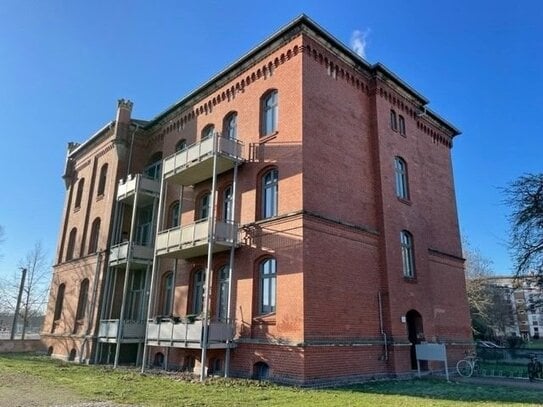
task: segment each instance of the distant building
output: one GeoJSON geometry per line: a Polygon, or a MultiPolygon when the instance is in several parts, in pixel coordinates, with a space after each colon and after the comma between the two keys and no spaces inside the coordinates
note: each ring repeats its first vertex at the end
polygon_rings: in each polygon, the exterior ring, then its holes
{"type": "Polygon", "coordinates": [[[150,121],[132,119],[132,101],[119,100],[116,117],[81,144],[69,144],[65,173],[66,199],[43,339],[54,357],[93,363],[134,364],[192,371],[200,375],[223,374],[301,384],[327,383],[411,374],[416,367],[414,344],[427,339],[446,343],[451,367],[472,344],[450,152],[458,130],[427,107],[429,101],[381,64],[370,65],[304,15],[283,28],[212,79],[150,121]]]}
{"type": "Polygon", "coordinates": [[[514,317],[513,321],[508,327],[506,332],[497,332],[497,336],[503,336],[516,335],[521,336],[525,339],[539,339],[543,328],[543,292],[536,282],[535,278],[527,277],[522,278],[504,277],[494,277],[486,279],[488,282],[501,288],[504,290],[504,295],[510,299],[514,317]]]}

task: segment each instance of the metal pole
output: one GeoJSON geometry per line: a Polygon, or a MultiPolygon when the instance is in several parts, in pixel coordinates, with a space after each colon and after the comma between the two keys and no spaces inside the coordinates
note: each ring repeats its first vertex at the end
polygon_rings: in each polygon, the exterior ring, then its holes
{"type": "Polygon", "coordinates": [[[126,295],[128,287],[129,276],[132,247],[134,240],[136,221],[137,208],[139,192],[139,184],[140,178],[137,176],[135,184],[135,195],[132,212],[130,235],[127,250],[127,260],[124,279],[123,290],[120,314],[117,330],[117,338],[114,363],[114,368],[118,367],[118,362],[120,353],[121,339],[123,334],[126,303],[126,295]]]}
{"type": "Polygon", "coordinates": [[[14,340],[14,337],[16,328],[16,324],[19,312],[20,306],[21,301],[24,287],[27,270],[26,268],[22,268],[21,270],[22,272],[20,285],[19,290],[18,297],[15,310],[12,326],[10,337],[10,340],[14,340]]]}
{"type": "MultiPolygon", "coordinates": [[[[232,246],[230,251],[229,268],[228,289],[227,312],[226,324],[233,324],[233,329],[235,329],[235,322],[233,323],[231,316],[231,305],[232,285],[234,257],[234,252],[236,247],[238,231],[236,228],[232,237],[232,246]]],[[[236,162],[234,169],[232,192],[232,218],[233,228],[236,224],[235,219],[237,180],[238,163],[236,162]]],[[[230,339],[227,339],[227,345],[225,357],[225,363],[224,376],[228,377],[230,365],[230,339]]]]}
{"type": "Polygon", "coordinates": [[[209,327],[209,300],[210,282],[212,274],[211,266],[213,251],[213,245],[215,237],[215,218],[216,208],[215,201],[216,197],[217,165],[217,135],[215,133],[213,143],[213,164],[212,187],[211,196],[210,198],[212,207],[210,217],[208,223],[208,242],[207,265],[205,276],[204,308],[203,313],[203,327],[202,342],[200,381],[204,381],[206,377],[206,358],[209,327]]]}
{"type": "Polygon", "coordinates": [[[166,201],[165,200],[165,190],[166,184],[164,181],[164,177],[165,176],[161,175],[161,183],[159,199],[158,213],[156,226],[155,237],[155,248],[153,258],[153,265],[151,273],[151,279],[149,293],[149,298],[147,310],[147,319],[145,325],[145,336],[143,350],[142,361],[142,365],[141,372],[143,373],[145,370],[147,358],[148,349],[147,342],[149,322],[151,318],[151,314],[153,310],[153,301],[154,293],[155,275],[159,266],[159,260],[156,254],[156,239],[160,230],[163,210],[162,200],[166,201]]]}

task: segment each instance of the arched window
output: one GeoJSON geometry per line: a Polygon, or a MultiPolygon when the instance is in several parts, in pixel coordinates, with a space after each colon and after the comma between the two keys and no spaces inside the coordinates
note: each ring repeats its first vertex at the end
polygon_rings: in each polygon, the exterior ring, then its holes
{"type": "Polygon", "coordinates": [[[180,222],[180,216],[179,212],[180,208],[180,204],[179,201],[176,201],[171,204],[169,214],[169,227],[171,228],[179,226],[180,222]]]}
{"type": "Polygon", "coordinates": [[[76,315],[76,321],[83,320],[86,315],[86,307],[88,302],[88,298],[89,280],[85,279],[81,282],[80,287],[79,296],[76,315]]]}
{"type": "Polygon", "coordinates": [[[76,229],[75,227],[71,229],[68,240],[66,255],[66,261],[71,261],[74,257],[75,247],[77,231],[77,227],[76,229]]]}
{"type": "Polygon", "coordinates": [[[65,284],[63,283],[58,287],[57,292],[57,294],[55,304],[54,316],[53,321],[57,321],[61,319],[63,305],[65,289],[65,284]]]}
{"type": "Polygon", "coordinates": [[[253,367],[253,378],[259,380],[267,380],[269,377],[269,365],[264,362],[257,362],[253,367]]]}
{"type": "Polygon", "coordinates": [[[409,200],[408,180],[407,175],[407,165],[405,161],[400,157],[395,157],[394,168],[395,166],[395,188],[397,197],[405,200],[409,200]]]}
{"type": "Polygon", "coordinates": [[[411,234],[407,231],[403,230],[400,236],[401,243],[402,261],[403,273],[404,277],[409,278],[414,278],[415,276],[414,254],[413,243],[413,238],[411,234]]]}
{"type": "Polygon", "coordinates": [[[267,136],[272,134],[276,132],[278,127],[278,94],[277,90],[272,90],[263,95],[261,102],[261,137],[267,136]]]}
{"type": "Polygon", "coordinates": [[[227,115],[224,120],[223,125],[223,137],[227,138],[228,139],[233,140],[237,139],[237,114],[236,112],[232,112],[227,115]]]}
{"type": "Polygon", "coordinates": [[[192,308],[191,312],[194,314],[199,314],[202,312],[203,308],[204,281],[204,270],[199,270],[194,273],[193,277],[192,286],[192,308]]]}
{"type": "Polygon", "coordinates": [[[278,211],[278,169],[272,169],[264,174],[261,181],[262,186],[261,199],[261,218],[264,219],[272,217],[277,215],[278,211]]]}
{"type": "Polygon", "coordinates": [[[164,368],[164,364],[165,358],[163,353],[161,352],[156,352],[153,359],[153,366],[155,367],[162,368],[160,369],[164,368]]]}
{"type": "Polygon", "coordinates": [[[395,111],[392,108],[390,111],[390,126],[392,130],[397,131],[398,129],[397,115],[395,111]]]}
{"type": "Polygon", "coordinates": [[[99,196],[103,196],[105,191],[106,184],[107,178],[108,165],[107,163],[102,166],[100,171],[98,187],[97,194],[99,196]]]}
{"type": "Polygon", "coordinates": [[[101,221],[100,218],[96,218],[93,222],[91,228],[91,232],[88,251],[88,254],[92,254],[97,252],[99,239],[101,221]]]}
{"type": "Polygon", "coordinates": [[[172,315],[173,286],[173,272],[169,272],[163,277],[162,296],[163,300],[162,315],[172,315]]]}
{"type": "Polygon", "coordinates": [[[229,186],[224,189],[223,194],[223,208],[222,214],[223,220],[228,221],[233,221],[234,217],[233,210],[233,190],[232,186],[229,186]]]}
{"type": "Polygon", "coordinates": [[[197,216],[197,220],[203,219],[207,219],[208,218],[210,214],[211,204],[211,194],[209,192],[202,194],[199,199],[197,208],[198,210],[197,216]]]}
{"type": "Polygon", "coordinates": [[[229,267],[226,265],[219,270],[218,277],[218,283],[217,292],[218,304],[217,316],[220,321],[226,321],[228,314],[228,298],[229,290],[228,292],[229,282],[229,267]]]}
{"type": "Polygon", "coordinates": [[[186,139],[181,139],[180,142],[179,140],[175,146],[175,152],[181,151],[185,149],[187,146],[187,144],[186,139]]]}
{"type": "Polygon", "coordinates": [[[159,179],[161,174],[162,158],[162,152],[155,152],[148,161],[146,166],[144,169],[144,174],[148,177],[152,179],[159,179]]]}
{"type": "Polygon", "coordinates": [[[268,258],[260,263],[259,270],[259,314],[265,314],[275,312],[276,308],[276,260],[273,258],[268,258]]]}
{"type": "Polygon", "coordinates": [[[49,346],[47,352],[47,356],[52,356],[54,352],[54,350],[53,346],[49,346]]]}
{"type": "Polygon", "coordinates": [[[76,356],[77,352],[75,348],[72,348],[68,356],[68,361],[75,361],[76,356]]]}
{"type": "Polygon", "coordinates": [[[83,178],[81,178],[78,183],[77,185],[76,200],[75,198],[74,208],[77,209],[81,207],[81,203],[83,194],[85,179],[83,178]]]}
{"type": "Polygon", "coordinates": [[[207,124],[202,131],[201,135],[201,139],[203,140],[205,139],[213,136],[215,129],[213,124],[207,124]]]}

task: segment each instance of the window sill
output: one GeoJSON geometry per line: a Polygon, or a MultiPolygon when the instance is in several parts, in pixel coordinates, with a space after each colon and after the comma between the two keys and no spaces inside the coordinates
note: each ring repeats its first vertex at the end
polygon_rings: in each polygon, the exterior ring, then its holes
{"type": "Polygon", "coordinates": [[[418,282],[416,277],[410,277],[404,276],[403,278],[404,282],[412,284],[416,284],[418,282]]]}
{"type": "Polygon", "coordinates": [[[102,201],[100,200],[104,199],[104,194],[99,194],[101,195],[97,195],[96,200],[97,201],[102,201]]]}
{"type": "Polygon", "coordinates": [[[74,207],[73,212],[76,213],[80,211],[80,206],[76,207],[74,207]]]}
{"type": "Polygon", "coordinates": [[[412,201],[408,200],[410,199],[406,199],[398,197],[397,196],[398,201],[406,205],[410,206],[412,205],[412,201]]]}
{"type": "Polygon", "coordinates": [[[273,313],[261,315],[258,316],[253,318],[253,322],[256,324],[263,325],[275,325],[276,323],[276,316],[275,312],[273,313]]]}
{"type": "Polygon", "coordinates": [[[267,142],[271,140],[276,138],[279,132],[277,131],[276,131],[272,133],[264,136],[261,136],[260,140],[259,138],[259,143],[262,144],[267,142]]]}

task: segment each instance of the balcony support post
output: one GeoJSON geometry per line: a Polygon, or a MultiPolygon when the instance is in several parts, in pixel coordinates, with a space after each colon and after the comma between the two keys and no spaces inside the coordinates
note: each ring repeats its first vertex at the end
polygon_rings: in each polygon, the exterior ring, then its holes
{"type": "Polygon", "coordinates": [[[138,191],[140,178],[136,177],[135,194],[132,212],[131,224],[129,242],[127,249],[127,260],[125,270],[122,298],[119,322],[118,324],[116,349],[115,351],[114,368],[117,368],[120,353],[121,339],[123,334],[127,292],[129,279],[131,256],[135,234],[136,219],[138,199],[139,195],[138,191]]]}
{"type": "MultiPolygon", "coordinates": [[[[150,286],[148,297],[147,318],[145,324],[145,337],[143,347],[142,363],[141,372],[145,372],[148,354],[148,347],[147,343],[148,339],[148,328],[154,306],[155,277],[158,272],[160,262],[155,249],[153,252],[153,261],[152,265],[150,286]]],[[[155,242],[162,225],[162,220],[165,202],[166,184],[164,180],[164,176],[162,173],[161,178],[161,182],[159,198],[158,211],[155,234],[155,242]]],[[[159,337],[160,339],[160,331],[158,331],[159,337]]]]}
{"type": "Polygon", "coordinates": [[[206,363],[209,327],[209,315],[210,283],[212,276],[212,265],[213,247],[215,236],[216,196],[217,168],[218,148],[217,150],[218,140],[217,134],[213,134],[213,164],[212,185],[210,201],[211,201],[211,211],[208,223],[208,241],[207,266],[205,276],[205,284],[203,318],[203,322],[201,362],[200,381],[204,381],[207,375],[206,368],[206,363]]]}
{"type": "MultiPolygon", "coordinates": [[[[227,309],[226,321],[227,327],[231,325],[235,327],[232,320],[231,311],[231,298],[232,294],[234,255],[237,240],[238,230],[234,228],[234,232],[232,238],[232,245],[230,250],[229,267],[228,286],[227,309]]],[[[237,177],[238,167],[238,162],[236,161],[234,168],[232,191],[232,218],[231,220],[235,226],[236,208],[237,177]]],[[[230,362],[230,344],[231,340],[229,337],[226,342],[226,344],[224,374],[225,378],[229,376],[230,362]]],[[[226,221],[230,221],[227,218],[226,221]]]]}

